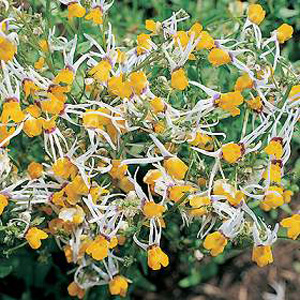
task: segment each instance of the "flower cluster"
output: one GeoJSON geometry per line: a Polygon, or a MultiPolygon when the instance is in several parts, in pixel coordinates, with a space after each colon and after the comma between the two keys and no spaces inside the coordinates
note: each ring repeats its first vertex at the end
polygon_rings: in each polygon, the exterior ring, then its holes
{"type": "Polygon", "coordinates": [[[68,287],[69,295],[83,298],[86,290],[96,285],[107,285],[111,294],[125,296],[132,278],[126,273],[132,249],[138,248],[146,254],[149,268],[156,271],[169,265],[168,251],[161,246],[161,239],[168,228],[167,215],[180,214],[184,226],[199,224],[198,238],[201,242],[201,252],[215,256],[221,254],[229,244],[235,245],[245,240],[253,244],[252,260],[261,268],[273,262],[271,247],[276,240],[279,227],[287,228],[287,237],[297,239],[300,233],[300,216],[297,211],[271,228],[261,216],[262,211],[267,212],[284,206],[289,212],[289,203],[293,194],[284,178],[285,167],[291,154],[291,141],[300,117],[300,94],[299,75],[280,53],[280,46],[292,37],[293,27],[283,24],[272,32],[269,38],[263,37],[259,26],[267,14],[259,4],[252,4],[247,8],[245,23],[236,27],[234,37],[217,38],[198,22],[186,30],[178,30],[178,24],[189,18],[185,11],[180,10],[164,21],[145,20],[145,33],[140,33],[134,41],[117,44],[107,15],[112,4],[102,0],[94,0],[89,3],[73,1],[57,1],[66,6],[67,14],[63,15],[71,29],[83,23],[97,28],[97,35],[79,32],[68,39],[66,31],[57,34],[57,30],[44,20],[41,24],[42,31],[33,31],[33,36],[22,35],[22,30],[30,26],[23,16],[22,8],[6,7],[7,18],[0,23],[1,96],[0,135],[0,213],[7,222],[2,224],[8,229],[18,227],[17,239],[25,239],[32,249],[38,249],[49,239],[53,237],[69,262],[76,267],[74,278],[68,287]],[[18,168],[10,153],[22,139],[38,146],[39,154],[30,156],[26,169],[18,168]],[[38,57],[34,62],[26,61],[22,52],[22,43],[32,47],[38,57]],[[223,88],[213,77],[222,69],[233,83],[223,88]],[[232,121],[241,119],[240,138],[230,141],[232,121]],[[205,69],[211,70],[205,79],[205,69]]]}

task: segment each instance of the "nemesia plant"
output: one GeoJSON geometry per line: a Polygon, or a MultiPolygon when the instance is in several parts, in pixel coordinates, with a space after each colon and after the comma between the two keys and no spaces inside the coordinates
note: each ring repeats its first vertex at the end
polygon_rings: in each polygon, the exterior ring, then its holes
{"type": "MultiPolygon", "coordinates": [[[[24,11],[23,7],[15,8],[7,1],[0,1],[5,16],[0,25],[1,96],[0,137],[0,168],[1,184],[0,199],[1,231],[13,238],[14,249],[27,245],[33,249],[40,249],[50,239],[54,239],[70,264],[75,268],[67,288],[70,295],[82,299],[86,291],[94,286],[106,285],[111,295],[125,296],[134,278],[127,270],[137,262],[133,253],[137,251],[144,253],[149,269],[156,271],[169,265],[168,249],[164,248],[162,241],[169,229],[172,214],[180,215],[183,226],[198,225],[198,233],[193,238],[199,240],[198,252],[217,257],[230,246],[253,247],[252,259],[260,268],[273,262],[272,247],[278,237],[279,226],[288,238],[297,240],[300,233],[300,214],[289,207],[293,193],[285,179],[285,168],[291,154],[291,142],[300,117],[300,93],[299,76],[291,65],[280,53],[280,45],[292,38],[293,28],[285,23],[264,38],[259,27],[267,14],[260,4],[249,4],[242,19],[228,36],[218,37],[198,23],[184,27],[189,17],[183,9],[173,13],[167,20],[145,20],[145,31],[129,43],[119,41],[109,20],[110,1],[52,1],[65,6],[66,29],[52,27],[51,17],[39,20],[24,11]],[[25,170],[19,169],[10,152],[23,137],[38,148],[38,156],[31,155],[25,170]],[[271,226],[261,214],[283,208],[289,215],[271,226]],[[212,77],[220,70],[225,70],[231,84],[224,88],[212,77]],[[232,121],[240,119],[242,124],[238,138],[229,141],[232,121]],[[97,28],[97,35],[79,31],[82,24],[97,28]],[[24,45],[38,56],[35,61],[29,60],[24,52],[24,45]],[[40,27],[32,30],[30,22],[39,23],[40,27]],[[205,76],[205,69],[211,69],[210,77],[205,76]]],[[[3,242],[11,246],[11,241],[6,237],[3,242]]]]}

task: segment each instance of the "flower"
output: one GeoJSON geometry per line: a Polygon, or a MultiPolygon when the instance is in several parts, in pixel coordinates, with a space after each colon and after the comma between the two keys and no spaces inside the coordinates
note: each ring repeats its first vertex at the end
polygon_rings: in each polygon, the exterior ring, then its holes
{"type": "Polygon", "coordinates": [[[89,11],[85,17],[86,20],[92,20],[92,21],[95,25],[99,25],[103,24],[103,15],[102,11],[100,7],[94,7],[89,11]]]}
{"type": "Polygon", "coordinates": [[[169,259],[168,257],[162,250],[158,245],[153,245],[149,247],[148,252],[148,266],[153,270],[160,270],[162,266],[166,268],[169,264],[169,259]]]}
{"type": "Polygon", "coordinates": [[[299,214],[295,214],[291,216],[291,217],[283,219],[280,223],[282,227],[287,228],[287,236],[292,239],[295,240],[297,239],[300,233],[300,216],[299,214]]]}
{"type": "Polygon", "coordinates": [[[268,155],[272,155],[277,159],[279,160],[282,156],[283,154],[282,139],[280,138],[273,138],[265,148],[264,150],[268,155]]]}
{"type": "Polygon", "coordinates": [[[120,295],[121,297],[125,297],[127,292],[128,286],[128,280],[124,277],[120,275],[116,275],[118,276],[114,276],[109,282],[109,290],[112,296],[113,295],[120,295]]]}
{"type": "Polygon", "coordinates": [[[254,83],[252,79],[251,78],[248,73],[244,73],[243,75],[238,78],[236,82],[234,90],[235,89],[237,91],[242,91],[246,89],[250,89],[252,88],[254,83]]]}
{"type": "Polygon", "coordinates": [[[207,31],[203,31],[199,34],[200,40],[196,46],[196,50],[207,49],[209,50],[216,46],[214,40],[207,31]]]}
{"type": "Polygon", "coordinates": [[[239,105],[243,103],[244,99],[240,91],[234,91],[236,92],[231,92],[223,94],[217,99],[215,100],[215,104],[219,107],[229,112],[233,117],[238,115],[240,114],[240,110],[236,107],[239,105]]]}
{"type": "Polygon", "coordinates": [[[188,85],[189,85],[188,80],[186,76],[185,72],[183,68],[180,68],[172,72],[171,77],[171,84],[172,88],[177,89],[182,91],[185,90],[188,85]]]}
{"type": "Polygon", "coordinates": [[[25,236],[25,238],[28,242],[29,244],[32,249],[37,249],[41,247],[41,240],[46,239],[48,238],[48,234],[42,230],[37,228],[38,227],[31,227],[27,232],[25,236]]]}
{"type": "Polygon", "coordinates": [[[163,165],[167,172],[170,176],[176,179],[181,180],[184,178],[186,173],[188,169],[188,166],[181,160],[177,157],[170,157],[165,160],[163,165]]]}
{"type": "Polygon", "coordinates": [[[212,137],[208,136],[207,134],[203,134],[200,132],[196,132],[195,138],[189,141],[188,141],[190,145],[198,147],[201,149],[207,150],[209,151],[213,150],[214,146],[213,145],[213,141],[212,137]]]}
{"type": "Polygon", "coordinates": [[[233,143],[229,143],[227,144],[222,146],[222,158],[229,163],[236,163],[242,156],[244,152],[243,146],[238,144],[233,143]]]}
{"type": "Polygon", "coordinates": [[[208,213],[207,206],[211,204],[211,201],[209,197],[195,196],[191,196],[189,199],[189,204],[194,208],[188,212],[192,216],[199,217],[204,215],[208,213]]]}
{"type": "Polygon", "coordinates": [[[281,181],[281,172],[282,174],[281,167],[281,163],[276,161],[274,162],[272,162],[269,169],[265,170],[265,171],[262,176],[264,179],[268,179],[268,178],[273,182],[280,183],[281,181]]]}
{"type": "Polygon", "coordinates": [[[295,101],[300,100],[300,85],[296,85],[294,86],[293,86],[289,94],[288,98],[292,100],[293,101],[295,101]]]}
{"type": "Polygon", "coordinates": [[[70,283],[67,289],[70,296],[72,297],[76,297],[76,295],[79,299],[83,299],[85,294],[85,290],[79,287],[79,285],[73,281],[73,282],[70,283]]]}
{"type": "Polygon", "coordinates": [[[9,40],[9,38],[4,35],[3,36],[0,32],[0,60],[7,62],[13,59],[13,58],[17,51],[17,47],[14,42],[9,40]]]}
{"type": "Polygon", "coordinates": [[[263,267],[273,262],[273,257],[270,245],[259,245],[253,247],[252,258],[253,261],[256,262],[259,267],[263,267]]]}
{"type": "Polygon", "coordinates": [[[0,194],[0,214],[1,216],[5,208],[8,204],[8,197],[2,194],[0,194]]]}
{"type": "Polygon", "coordinates": [[[105,238],[104,236],[100,235],[98,235],[95,239],[95,240],[91,242],[89,246],[86,248],[86,252],[87,254],[92,256],[93,258],[94,259],[99,261],[104,259],[104,258],[108,256],[109,244],[109,243],[105,238]]]}
{"type": "Polygon", "coordinates": [[[146,217],[150,218],[157,217],[161,217],[163,212],[167,209],[163,206],[150,201],[148,203],[147,201],[143,207],[143,212],[146,217]]]}
{"type": "Polygon", "coordinates": [[[246,102],[251,109],[258,113],[260,113],[261,112],[263,108],[263,104],[261,99],[258,95],[257,97],[255,97],[250,100],[246,101],[246,102]]]}
{"type": "Polygon", "coordinates": [[[75,2],[71,2],[68,6],[68,19],[70,20],[74,18],[75,17],[81,18],[85,15],[86,11],[86,9],[79,3],[75,2]]]}
{"type": "Polygon", "coordinates": [[[258,25],[264,20],[266,13],[264,9],[263,9],[261,5],[257,4],[250,4],[248,10],[248,16],[249,20],[257,25],[258,25]]]}
{"type": "Polygon", "coordinates": [[[231,62],[231,58],[229,54],[229,53],[222,49],[218,48],[213,48],[210,52],[208,56],[208,59],[210,63],[214,66],[219,66],[230,63],[231,62]]]}
{"type": "Polygon", "coordinates": [[[284,204],[283,191],[284,190],[280,187],[276,186],[270,186],[266,192],[263,200],[260,205],[260,206],[263,210],[268,211],[272,209],[274,209],[284,204]]]}
{"type": "Polygon", "coordinates": [[[277,30],[277,38],[279,42],[281,44],[285,42],[291,38],[294,31],[293,27],[287,24],[282,24],[277,30]]]}
{"type": "Polygon", "coordinates": [[[31,162],[28,167],[27,170],[29,175],[31,179],[35,179],[41,177],[43,173],[43,166],[39,163],[35,162],[31,162]]]}
{"type": "Polygon", "coordinates": [[[223,252],[225,247],[226,246],[228,241],[227,240],[226,238],[221,232],[217,231],[207,235],[204,241],[203,245],[205,249],[209,250],[211,255],[213,256],[217,256],[223,252]]]}

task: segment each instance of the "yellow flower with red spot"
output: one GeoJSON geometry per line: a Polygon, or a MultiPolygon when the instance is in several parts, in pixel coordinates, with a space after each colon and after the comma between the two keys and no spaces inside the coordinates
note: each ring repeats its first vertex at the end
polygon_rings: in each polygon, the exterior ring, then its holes
{"type": "Polygon", "coordinates": [[[48,234],[42,230],[37,228],[38,227],[31,227],[27,232],[25,236],[25,238],[28,242],[29,244],[32,249],[36,249],[40,248],[41,244],[41,240],[47,239],[48,238],[48,234]]]}
{"type": "Polygon", "coordinates": [[[44,123],[43,119],[29,118],[31,119],[27,119],[24,123],[23,130],[26,135],[30,137],[38,136],[42,134],[43,130],[43,123],[44,123]]]}
{"type": "Polygon", "coordinates": [[[204,241],[203,245],[206,250],[209,250],[211,255],[213,256],[217,256],[223,252],[225,247],[227,244],[227,239],[223,234],[218,231],[212,233],[207,235],[204,241]]]}
{"type": "Polygon", "coordinates": [[[252,259],[259,267],[263,267],[273,262],[273,257],[270,245],[261,245],[257,246],[254,246],[253,249],[252,255],[252,259]]]}
{"type": "Polygon", "coordinates": [[[167,267],[169,264],[169,259],[167,255],[162,250],[158,245],[153,245],[149,247],[148,252],[148,266],[153,270],[160,270],[162,266],[163,267],[167,267]]]}
{"type": "Polygon", "coordinates": [[[300,234],[300,216],[299,214],[295,214],[291,216],[291,217],[283,219],[280,223],[282,227],[287,228],[287,236],[292,239],[295,240],[297,239],[300,234]]]}

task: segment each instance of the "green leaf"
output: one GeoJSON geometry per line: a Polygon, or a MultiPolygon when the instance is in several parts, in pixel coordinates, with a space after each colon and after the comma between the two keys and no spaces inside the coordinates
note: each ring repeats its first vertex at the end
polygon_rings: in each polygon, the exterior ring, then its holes
{"type": "Polygon", "coordinates": [[[13,268],[12,266],[0,266],[0,278],[3,278],[7,276],[12,272],[13,268]]]}

